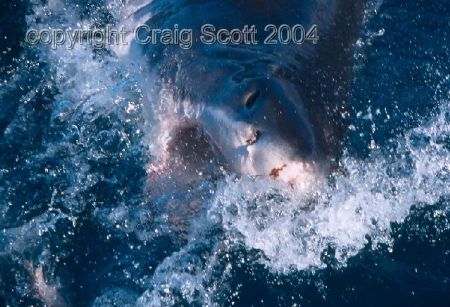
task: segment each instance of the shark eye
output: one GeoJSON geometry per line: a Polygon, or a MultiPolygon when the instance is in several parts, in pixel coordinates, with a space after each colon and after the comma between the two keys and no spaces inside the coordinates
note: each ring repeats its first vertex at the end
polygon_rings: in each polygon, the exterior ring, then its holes
{"type": "Polygon", "coordinates": [[[260,95],[260,91],[258,90],[255,91],[248,95],[246,99],[244,104],[247,109],[249,109],[253,107],[256,101],[260,95]]]}

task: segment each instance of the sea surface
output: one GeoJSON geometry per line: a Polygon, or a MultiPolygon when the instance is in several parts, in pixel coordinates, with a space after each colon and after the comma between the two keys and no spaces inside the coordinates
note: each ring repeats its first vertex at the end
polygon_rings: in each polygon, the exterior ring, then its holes
{"type": "Polygon", "coordinates": [[[25,45],[23,38],[28,28],[103,26],[110,24],[121,25],[142,1],[84,0],[3,0],[0,4],[0,306],[44,306],[38,281],[56,291],[59,301],[74,306],[367,306],[450,306],[450,2],[446,0],[369,0],[355,54],[352,98],[349,104],[351,119],[340,169],[308,197],[271,179],[227,176],[214,180],[206,180],[193,188],[192,195],[200,196],[201,202],[192,214],[184,214],[183,205],[189,206],[191,196],[187,195],[168,210],[149,198],[147,168],[154,158],[150,149],[161,141],[147,131],[152,124],[144,113],[149,84],[135,63],[117,56],[118,51],[108,48],[97,50],[84,45],[72,49],[25,45]]]}

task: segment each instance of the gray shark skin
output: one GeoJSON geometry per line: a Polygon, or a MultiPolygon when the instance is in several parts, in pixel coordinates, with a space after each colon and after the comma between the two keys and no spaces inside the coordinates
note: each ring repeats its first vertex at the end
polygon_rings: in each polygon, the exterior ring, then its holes
{"type": "MultiPolygon", "coordinates": [[[[169,148],[189,169],[189,164],[194,164],[195,171],[201,170],[202,156],[212,159],[209,154],[194,155],[196,151],[204,153],[205,138],[225,167],[236,174],[281,177],[291,165],[303,164],[302,169],[324,174],[329,173],[337,165],[347,124],[347,105],[351,80],[353,47],[357,39],[364,10],[364,1],[333,0],[271,1],[262,0],[184,1],[155,0],[135,13],[133,18],[138,19],[151,14],[146,23],[150,28],[157,29],[180,27],[194,30],[192,48],[184,49],[177,45],[152,44],[146,45],[133,44],[131,51],[143,55],[148,68],[156,77],[156,84],[150,85],[170,93],[174,100],[195,111],[181,112],[172,132],[169,148]],[[254,24],[258,30],[258,44],[206,44],[200,40],[201,27],[206,24],[213,24],[216,28],[235,29],[254,24]],[[282,25],[300,24],[307,30],[316,25],[319,38],[315,44],[311,42],[268,45],[263,42],[269,33],[263,30],[267,24],[282,25]],[[187,132],[198,128],[205,137],[197,138],[186,138],[187,132]]],[[[283,179],[289,182],[297,181],[297,176],[291,174],[283,179]]]]}

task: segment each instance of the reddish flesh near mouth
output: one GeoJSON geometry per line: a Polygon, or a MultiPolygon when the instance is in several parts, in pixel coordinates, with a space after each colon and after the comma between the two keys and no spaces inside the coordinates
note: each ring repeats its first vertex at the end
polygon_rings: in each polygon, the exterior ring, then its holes
{"type": "Polygon", "coordinates": [[[276,178],[280,176],[280,172],[287,166],[285,165],[284,165],[280,168],[276,168],[272,169],[272,170],[269,175],[270,176],[276,178]]]}

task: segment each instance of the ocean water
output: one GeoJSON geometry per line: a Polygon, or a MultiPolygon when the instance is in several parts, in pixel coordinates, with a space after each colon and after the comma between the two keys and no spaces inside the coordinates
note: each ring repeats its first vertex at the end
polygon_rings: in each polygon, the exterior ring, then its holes
{"type": "Polygon", "coordinates": [[[152,118],[146,114],[152,80],[136,62],[121,56],[126,50],[110,49],[94,50],[87,46],[52,49],[47,46],[31,47],[23,43],[24,32],[30,28],[104,26],[109,23],[122,25],[146,1],[80,0],[16,1],[0,3],[0,306],[43,306],[42,289],[55,290],[55,305],[93,306],[449,306],[450,296],[450,1],[434,0],[425,1],[375,0],[367,1],[363,25],[354,56],[354,75],[350,105],[351,121],[339,170],[326,181],[306,191],[294,190],[274,180],[226,175],[218,179],[205,179],[193,187],[189,195],[175,196],[173,201],[156,201],[149,198],[147,170],[166,135],[158,127],[158,119],[167,116],[165,108],[155,108],[152,118]]]}

